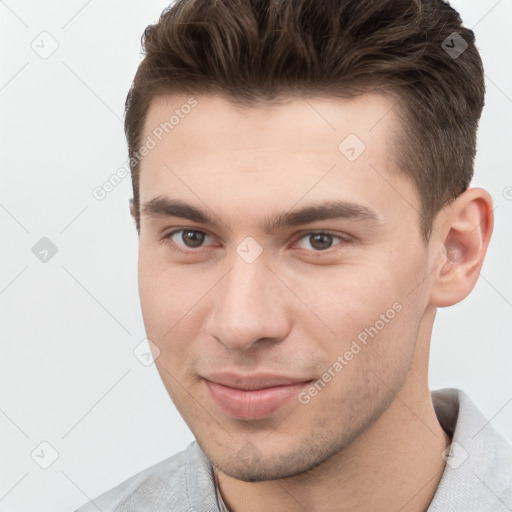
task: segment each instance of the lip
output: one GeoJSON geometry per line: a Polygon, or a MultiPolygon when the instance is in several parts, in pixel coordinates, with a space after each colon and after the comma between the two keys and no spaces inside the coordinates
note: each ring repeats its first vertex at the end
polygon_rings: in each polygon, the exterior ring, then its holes
{"type": "Polygon", "coordinates": [[[298,395],[302,388],[308,385],[313,381],[297,378],[272,374],[256,374],[243,376],[231,373],[216,373],[203,378],[213,400],[222,411],[229,416],[237,419],[252,420],[260,419],[270,416],[292,398],[298,395]]]}

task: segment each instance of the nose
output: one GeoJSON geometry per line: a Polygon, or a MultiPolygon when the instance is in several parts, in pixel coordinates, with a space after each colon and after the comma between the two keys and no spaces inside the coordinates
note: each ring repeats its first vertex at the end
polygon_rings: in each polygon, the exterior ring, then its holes
{"type": "Polygon", "coordinates": [[[226,347],[232,350],[248,350],[260,341],[267,340],[278,341],[284,339],[288,335],[292,321],[287,311],[285,302],[286,298],[282,285],[266,265],[265,260],[261,258],[249,264],[237,256],[234,260],[231,269],[216,289],[213,312],[207,323],[208,334],[216,339],[226,347]]]}

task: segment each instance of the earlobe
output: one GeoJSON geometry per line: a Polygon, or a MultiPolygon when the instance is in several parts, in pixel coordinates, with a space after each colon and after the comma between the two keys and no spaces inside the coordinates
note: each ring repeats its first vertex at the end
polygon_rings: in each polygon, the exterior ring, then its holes
{"type": "Polygon", "coordinates": [[[448,207],[439,230],[444,235],[437,243],[438,247],[433,249],[438,253],[437,257],[439,263],[435,272],[431,290],[430,304],[437,307],[446,307],[457,303],[467,297],[476,284],[493,229],[493,217],[492,198],[485,190],[478,188],[472,188],[467,190],[462,194],[448,207]]]}

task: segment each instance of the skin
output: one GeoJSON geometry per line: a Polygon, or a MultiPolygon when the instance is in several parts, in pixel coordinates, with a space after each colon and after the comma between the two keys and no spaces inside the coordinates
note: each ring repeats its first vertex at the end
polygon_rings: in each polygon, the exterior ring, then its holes
{"type": "MultiPolygon", "coordinates": [[[[291,98],[280,106],[239,109],[218,96],[196,95],[197,105],[141,161],[140,204],[159,196],[179,199],[209,212],[227,226],[212,226],[176,217],[141,215],[139,255],[139,287],[143,317],[148,338],[158,347],[156,367],[173,401],[214,467],[223,499],[231,511],[285,510],[290,511],[425,511],[431,501],[446,465],[441,454],[451,441],[436,419],[428,384],[428,355],[436,308],[452,305],[466,297],[475,286],[493,228],[492,199],[484,189],[470,188],[437,215],[429,244],[423,241],[419,226],[420,199],[414,185],[395,169],[391,136],[400,121],[387,98],[375,91],[352,100],[291,98]],[[268,372],[318,381],[359,335],[397,302],[402,308],[307,404],[292,399],[266,419],[242,420],[228,416],[211,399],[202,376],[211,371],[268,372]],[[262,227],[267,217],[328,199],[343,199],[365,205],[376,212],[379,223],[349,219],[323,220],[266,234],[262,227]],[[338,149],[338,144],[351,132],[364,142],[366,150],[352,163],[338,149]],[[256,260],[249,264],[235,251],[238,245],[250,235],[263,250],[256,260]],[[208,234],[198,248],[181,232],[168,239],[164,236],[179,228],[208,234]],[[320,230],[329,230],[328,249],[320,250],[311,235],[320,230]],[[350,236],[352,244],[336,237],[350,236]]],[[[154,98],[144,127],[144,139],[189,98],[177,95],[154,98]]]]}

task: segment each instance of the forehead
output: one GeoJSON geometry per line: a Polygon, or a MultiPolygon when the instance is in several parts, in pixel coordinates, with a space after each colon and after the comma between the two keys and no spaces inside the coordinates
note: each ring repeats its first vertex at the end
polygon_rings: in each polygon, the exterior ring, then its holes
{"type": "Polygon", "coordinates": [[[193,97],[182,95],[165,95],[154,98],[148,111],[144,126],[143,135],[167,140],[177,150],[182,149],[190,156],[199,152],[185,150],[200,148],[211,151],[226,149],[217,145],[219,141],[230,142],[233,150],[251,145],[256,148],[290,150],[315,153],[331,153],[348,134],[353,134],[375,150],[381,149],[383,142],[389,150],[390,138],[398,121],[393,110],[395,103],[391,96],[373,92],[351,99],[316,97],[312,98],[300,97],[282,98],[278,105],[260,102],[246,107],[235,106],[223,97],[215,95],[201,95],[193,97]]]}
{"type": "Polygon", "coordinates": [[[219,207],[239,207],[249,214],[252,204],[271,206],[273,196],[286,209],[305,196],[312,201],[325,197],[353,200],[382,209],[391,208],[397,199],[397,190],[407,188],[398,193],[419,205],[415,190],[396,171],[393,139],[399,121],[392,98],[376,93],[368,93],[352,99],[318,97],[310,98],[290,98],[278,105],[259,104],[252,107],[239,108],[220,96],[199,95],[192,98],[184,95],[160,96],[153,100],[146,118],[142,141],[152,140],[154,144],[141,161],[140,190],[140,204],[159,195],[166,194],[192,200],[198,205],[198,198],[208,196],[208,203],[219,207]]]}

